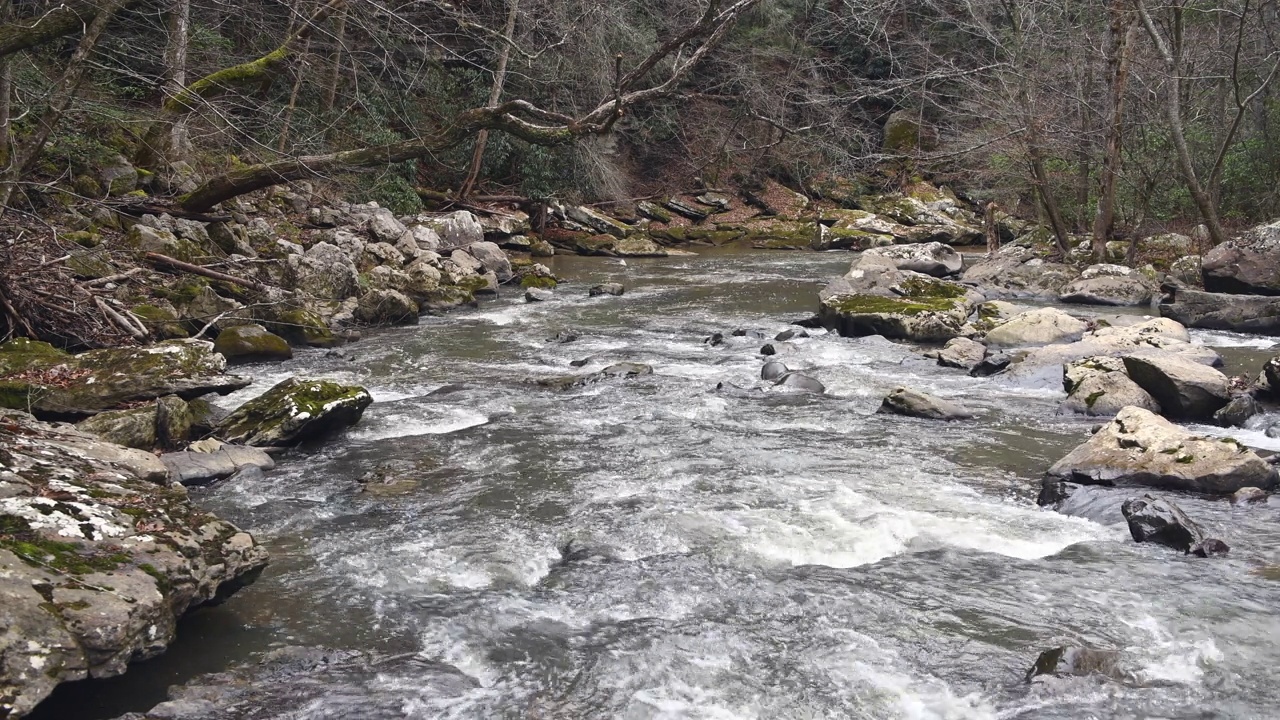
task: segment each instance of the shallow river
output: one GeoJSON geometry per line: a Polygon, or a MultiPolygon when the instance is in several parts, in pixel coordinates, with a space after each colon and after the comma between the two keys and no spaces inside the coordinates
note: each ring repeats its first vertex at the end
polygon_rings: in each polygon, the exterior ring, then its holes
{"type": "MultiPolygon", "coordinates": [[[[1086,437],[1092,421],[1056,415],[1061,387],[1016,387],[938,367],[904,344],[820,335],[786,343],[778,359],[823,381],[829,394],[819,397],[760,389],[760,339],[737,338],[713,348],[703,338],[741,328],[773,336],[813,310],[822,281],[847,269],[847,254],[748,253],[633,261],[557,258],[556,272],[570,280],[550,303],[528,304],[512,296],[414,327],[374,333],[336,358],[308,351],[287,364],[249,367],[258,393],[293,372],[363,383],[377,399],[360,425],[330,444],[294,453],[264,479],[233,481],[195,492],[201,503],[255,533],[272,551],[273,563],[261,580],[225,604],[187,617],[171,652],[112,681],[62,689],[38,717],[86,720],[147,708],[163,699],[165,686],[255,660],[271,648],[290,645],[362,650],[397,658],[381,666],[330,669],[321,681],[273,678],[272,703],[232,717],[282,718],[1274,718],[1280,712],[1280,581],[1263,567],[1280,563],[1280,504],[1236,509],[1225,502],[1182,497],[1178,504],[1233,546],[1228,559],[1202,560],[1131,542],[1126,529],[1042,510],[1033,503],[1042,471],[1086,437]],[[1121,649],[1128,683],[1088,678],[1026,684],[1022,677],[1040,651],[1066,642],[1121,649]],[[873,414],[884,394],[900,383],[959,400],[980,412],[977,422],[942,424],[873,414]],[[559,392],[529,382],[576,372],[568,363],[584,358],[587,372],[624,359],[651,364],[655,374],[559,392]],[[626,297],[586,299],[590,282],[624,281],[626,297]],[[402,482],[362,493],[357,479],[372,470],[402,482]],[[548,342],[565,327],[582,334],[575,343],[548,342]],[[562,563],[561,548],[572,540],[582,558],[562,563]]],[[[1204,343],[1233,345],[1228,361],[1259,368],[1267,341],[1201,334],[1204,343]]]]}

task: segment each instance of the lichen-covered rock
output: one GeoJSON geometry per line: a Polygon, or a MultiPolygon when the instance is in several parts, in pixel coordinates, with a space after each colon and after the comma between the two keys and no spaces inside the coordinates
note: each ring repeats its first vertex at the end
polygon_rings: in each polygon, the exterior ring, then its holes
{"type": "Polygon", "coordinates": [[[1123,364],[1112,358],[1092,358],[1080,362],[1087,366],[1091,363],[1096,365],[1104,361],[1113,361],[1120,365],[1119,369],[1103,369],[1085,374],[1074,384],[1069,379],[1063,384],[1068,386],[1068,397],[1061,407],[1068,412],[1101,417],[1113,417],[1126,407],[1139,407],[1151,412],[1160,412],[1160,406],[1152,396],[1131,380],[1123,370],[1123,364]]]}
{"type": "Polygon", "coordinates": [[[0,427],[0,452],[5,456],[5,481],[11,488],[0,501],[0,717],[23,716],[62,682],[119,675],[129,663],[158,655],[173,641],[178,618],[190,609],[219,602],[255,579],[267,562],[267,554],[247,533],[192,506],[183,489],[168,485],[166,469],[151,454],[119,447],[66,428],[44,424],[22,413],[6,412],[0,427]]]}
{"type": "Polygon", "coordinates": [[[420,225],[434,232],[439,239],[437,247],[427,247],[422,238],[418,238],[419,247],[446,253],[484,240],[484,228],[474,215],[467,211],[458,211],[447,215],[432,217],[420,217],[420,225]]]}
{"type": "Polygon", "coordinates": [[[77,430],[95,436],[105,441],[126,447],[150,451],[158,445],[156,420],[157,412],[154,404],[140,408],[102,412],[77,424],[77,430]]]}
{"type": "Polygon", "coordinates": [[[500,283],[504,283],[510,280],[513,276],[512,266],[508,257],[497,245],[491,242],[479,242],[466,247],[466,252],[475,258],[481,265],[485,271],[493,272],[500,283]]]}
{"type": "Polygon", "coordinates": [[[1062,288],[1079,277],[1079,271],[1071,266],[1047,261],[1037,256],[1035,252],[1027,248],[1016,246],[1005,246],[992,258],[974,264],[963,271],[960,280],[979,286],[988,298],[1018,298],[1035,297],[1056,299],[1062,288]]]}
{"type": "Polygon", "coordinates": [[[988,332],[985,339],[988,345],[1004,347],[1031,347],[1074,342],[1080,340],[1088,329],[1088,324],[1056,308],[1042,308],[1021,313],[994,328],[988,332]]]}
{"type": "Polygon", "coordinates": [[[215,351],[232,361],[245,362],[268,360],[284,360],[292,358],[292,349],[284,339],[270,332],[263,325],[249,324],[227,328],[218,334],[214,347],[215,351]]]}
{"type": "Polygon", "coordinates": [[[213,392],[225,394],[249,385],[249,380],[224,374],[226,359],[213,351],[213,343],[197,340],[174,340],[147,347],[100,349],[73,356],[61,353],[44,344],[21,340],[0,345],[0,406],[33,412],[37,415],[57,418],[92,415],[131,402],[152,400],[169,394],[189,398],[213,392]]]}
{"type": "Polygon", "coordinates": [[[392,325],[417,324],[419,315],[419,305],[400,291],[385,289],[373,289],[361,296],[355,314],[356,320],[371,325],[392,325]]]}
{"type": "Polygon", "coordinates": [[[1149,411],[1134,407],[1127,407],[1088,440],[1052,466],[1047,472],[1046,483],[1064,481],[1085,484],[1152,487],[1215,494],[1230,494],[1244,487],[1270,488],[1276,484],[1276,469],[1235,440],[1195,436],[1149,411]]]}
{"type": "Polygon", "coordinates": [[[353,296],[358,292],[359,276],[351,255],[334,245],[326,242],[320,242],[313,245],[302,255],[290,255],[286,260],[290,284],[296,289],[316,298],[340,300],[353,296]]]}
{"type": "Polygon", "coordinates": [[[355,424],[373,399],[364,388],[343,385],[329,381],[292,378],[276,385],[261,396],[246,403],[218,424],[214,435],[228,442],[262,447],[295,445],[312,438],[355,424]]]}
{"type": "Polygon", "coordinates": [[[376,208],[367,222],[367,227],[370,237],[377,243],[395,244],[403,236],[407,229],[395,216],[390,210],[383,208],[376,208]]]}
{"type": "Polygon", "coordinates": [[[571,206],[564,209],[565,218],[586,227],[597,233],[612,235],[617,238],[628,238],[634,230],[629,226],[592,209],[580,206],[571,206]]]}
{"type": "Polygon", "coordinates": [[[846,336],[875,335],[926,342],[944,341],[961,335],[961,329],[981,297],[965,286],[917,273],[899,270],[887,259],[864,255],[856,261],[846,275],[828,285],[820,294],[819,318],[826,327],[846,336]]]}

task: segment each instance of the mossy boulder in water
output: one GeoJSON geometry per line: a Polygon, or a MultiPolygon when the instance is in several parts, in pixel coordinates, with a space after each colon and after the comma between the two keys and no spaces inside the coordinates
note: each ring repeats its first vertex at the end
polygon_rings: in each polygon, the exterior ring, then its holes
{"type": "Polygon", "coordinates": [[[219,423],[214,434],[229,442],[264,447],[293,445],[354,424],[359,421],[364,411],[372,402],[372,398],[364,388],[343,385],[329,381],[292,378],[275,386],[263,395],[248,402],[219,423]]]}
{"type": "Polygon", "coordinates": [[[283,360],[292,358],[292,351],[288,343],[282,338],[270,332],[258,323],[231,327],[224,330],[218,335],[215,344],[215,351],[221,354],[229,360],[244,362],[263,360],[283,360]]]}
{"type": "Polygon", "coordinates": [[[936,279],[920,273],[898,270],[890,260],[865,255],[854,263],[848,274],[827,286],[820,295],[819,319],[827,327],[845,336],[882,335],[886,337],[927,342],[945,341],[960,335],[967,318],[982,298],[970,289],[957,283],[936,279]]]}
{"type": "Polygon", "coordinates": [[[213,351],[213,343],[196,340],[174,340],[147,347],[99,349],[73,356],[61,352],[44,343],[15,340],[0,346],[0,406],[31,412],[39,416],[60,418],[91,415],[132,402],[153,400],[169,394],[190,398],[213,392],[224,394],[248,386],[249,380],[224,374],[227,361],[213,351]]]}
{"type": "Polygon", "coordinates": [[[299,308],[281,308],[275,310],[263,319],[264,326],[271,332],[282,337],[290,344],[311,347],[331,348],[341,344],[342,340],[336,337],[320,315],[310,310],[299,308]]]}

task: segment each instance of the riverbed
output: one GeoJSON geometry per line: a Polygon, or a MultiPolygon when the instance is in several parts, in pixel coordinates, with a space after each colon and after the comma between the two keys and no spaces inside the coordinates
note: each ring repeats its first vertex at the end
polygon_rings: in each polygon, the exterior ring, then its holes
{"type": "MultiPolygon", "coordinates": [[[[146,709],[164,699],[166,686],[248,663],[282,646],[324,647],[398,659],[381,666],[327,671],[324,683],[271,677],[273,705],[231,718],[901,718],[905,719],[1274,718],[1280,673],[1280,557],[1280,504],[1235,508],[1225,501],[1178,496],[1178,505],[1233,547],[1228,559],[1203,560],[1132,542],[1124,525],[1069,517],[1035,506],[1040,477],[1048,466],[1086,438],[1096,420],[1059,415],[1060,386],[1015,384],[938,367],[910,345],[824,334],[777,343],[777,359],[824,382],[826,396],[781,391],[760,381],[761,346],[814,310],[819,287],[849,266],[848,254],[716,252],[655,260],[555,258],[555,272],[567,280],[551,302],[526,304],[518,293],[412,327],[375,332],[338,352],[304,351],[287,363],[246,367],[256,384],[228,401],[239,402],[295,373],[363,384],[376,399],[359,425],[325,445],[292,451],[274,472],[193,491],[201,504],[263,539],[274,559],[264,577],[223,605],[190,615],[169,652],[115,680],[65,686],[33,717],[93,720],[146,709]],[[1127,681],[1079,678],[1026,684],[1023,675],[1041,651],[1065,643],[1120,649],[1127,681]],[[902,384],[961,402],[979,413],[975,422],[939,423],[875,414],[882,396],[902,384]],[[620,360],[651,364],[654,374],[559,391],[534,381],[600,369],[620,360]],[[626,296],[587,298],[591,283],[625,283],[626,296]]],[[[1231,372],[1242,372],[1274,354],[1267,339],[1201,332],[1196,339],[1222,348],[1231,372]]],[[[1267,447],[1260,428],[1237,437],[1267,447]]]]}

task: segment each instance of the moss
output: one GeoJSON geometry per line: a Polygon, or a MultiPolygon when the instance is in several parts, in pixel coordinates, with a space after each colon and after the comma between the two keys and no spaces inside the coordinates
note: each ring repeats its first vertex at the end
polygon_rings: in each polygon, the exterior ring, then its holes
{"type": "Polygon", "coordinates": [[[167,594],[172,585],[167,576],[154,566],[148,563],[140,563],[138,568],[152,577],[156,582],[157,590],[163,594],[167,594]]]}
{"type": "Polygon", "coordinates": [[[169,286],[156,288],[157,295],[177,305],[185,305],[195,300],[208,285],[207,281],[194,277],[188,276],[180,279],[169,286]]]}
{"type": "Polygon", "coordinates": [[[32,340],[25,338],[15,338],[0,345],[0,376],[8,375],[30,369],[50,367],[71,361],[73,357],[45,342],[32,340]]]}
{"type": "Polygon", "coordinates": [[[168,113],[190,113],[199,105],[201,100],[206,100],[217,96],[229,88],[262,78],[288,59],[291,53],[287,43],[258,59],[212,73],[189,85],[164,104],[164,110],[168,113]]]}
{"type": "Polygon", "coordinates": [[[1195,462],[1195,456],[1188,453],[1179,455],[1175,458],[1175,462],[1179,464],[1191,464],[1195,462]]]}
{"type": "Polygon", "coordinates": [[[29,564],[39,567],[47,566],[71,575],[79,575],[114,571],[129,560],[129,556],[122,553],[98,553],[77,543],[54,541],[46,539],[30,530],[24,532],[0,535],[0,547],[11,551],[29,564]]]}
{"type": "Polygon", "coordinates": [[[833,298],[827,302],[828,306],[844,315],[871,314],[895,314],[914,316],[929,312],[946,312],[957,308],[957,303],[953,300],[943,298],[939,299],[923,298],[901,299],[870,295],[846,295],[833,298]]]}
{"type": "Polygon", "coordinates": [[[543,276],[527,275],[521,279],[521,287],[524,289],[536,288],[552,290],[559,286],[556,278],[543,276]]]}
{"type": "Polygon", "coordinates": [[[923,298],[953,299],[966,297],[967,292],[964,287],[955,283],[930,278],[916,277],[910,277],[901,284],[901,288],[907,296],[914,299],[923,298]]]}
{"type": "Polygon", "coordinates": [[[319,315],[304,309],[296,308],[279,311],[273,319],[263,322],[267,329],[292,343],[314,347],[333,347],[339,342],[319,315]]]}
{"type": "Polygon", "coordinates": [[[135,306],[131,309],[132,313],[142,319],[152,333],[166,339],[172,339],[188,337],[190,333],[185,329],[174,312],[166,308],[149,304],[141,304],[135,306]]]}
{"type": "Polygon", "coordinates": [[[1099,399],[1106,395],[1106,392],[1099,390],[1086,397],[1085,401],[1088,408],[1092,409],[1099,399]]]}
{"type": "Polygon", "coordinates": [[[483,276],[469,276],[461,279],[456,286],[472,293],[488,288],[488,282],[483,276]]]}

